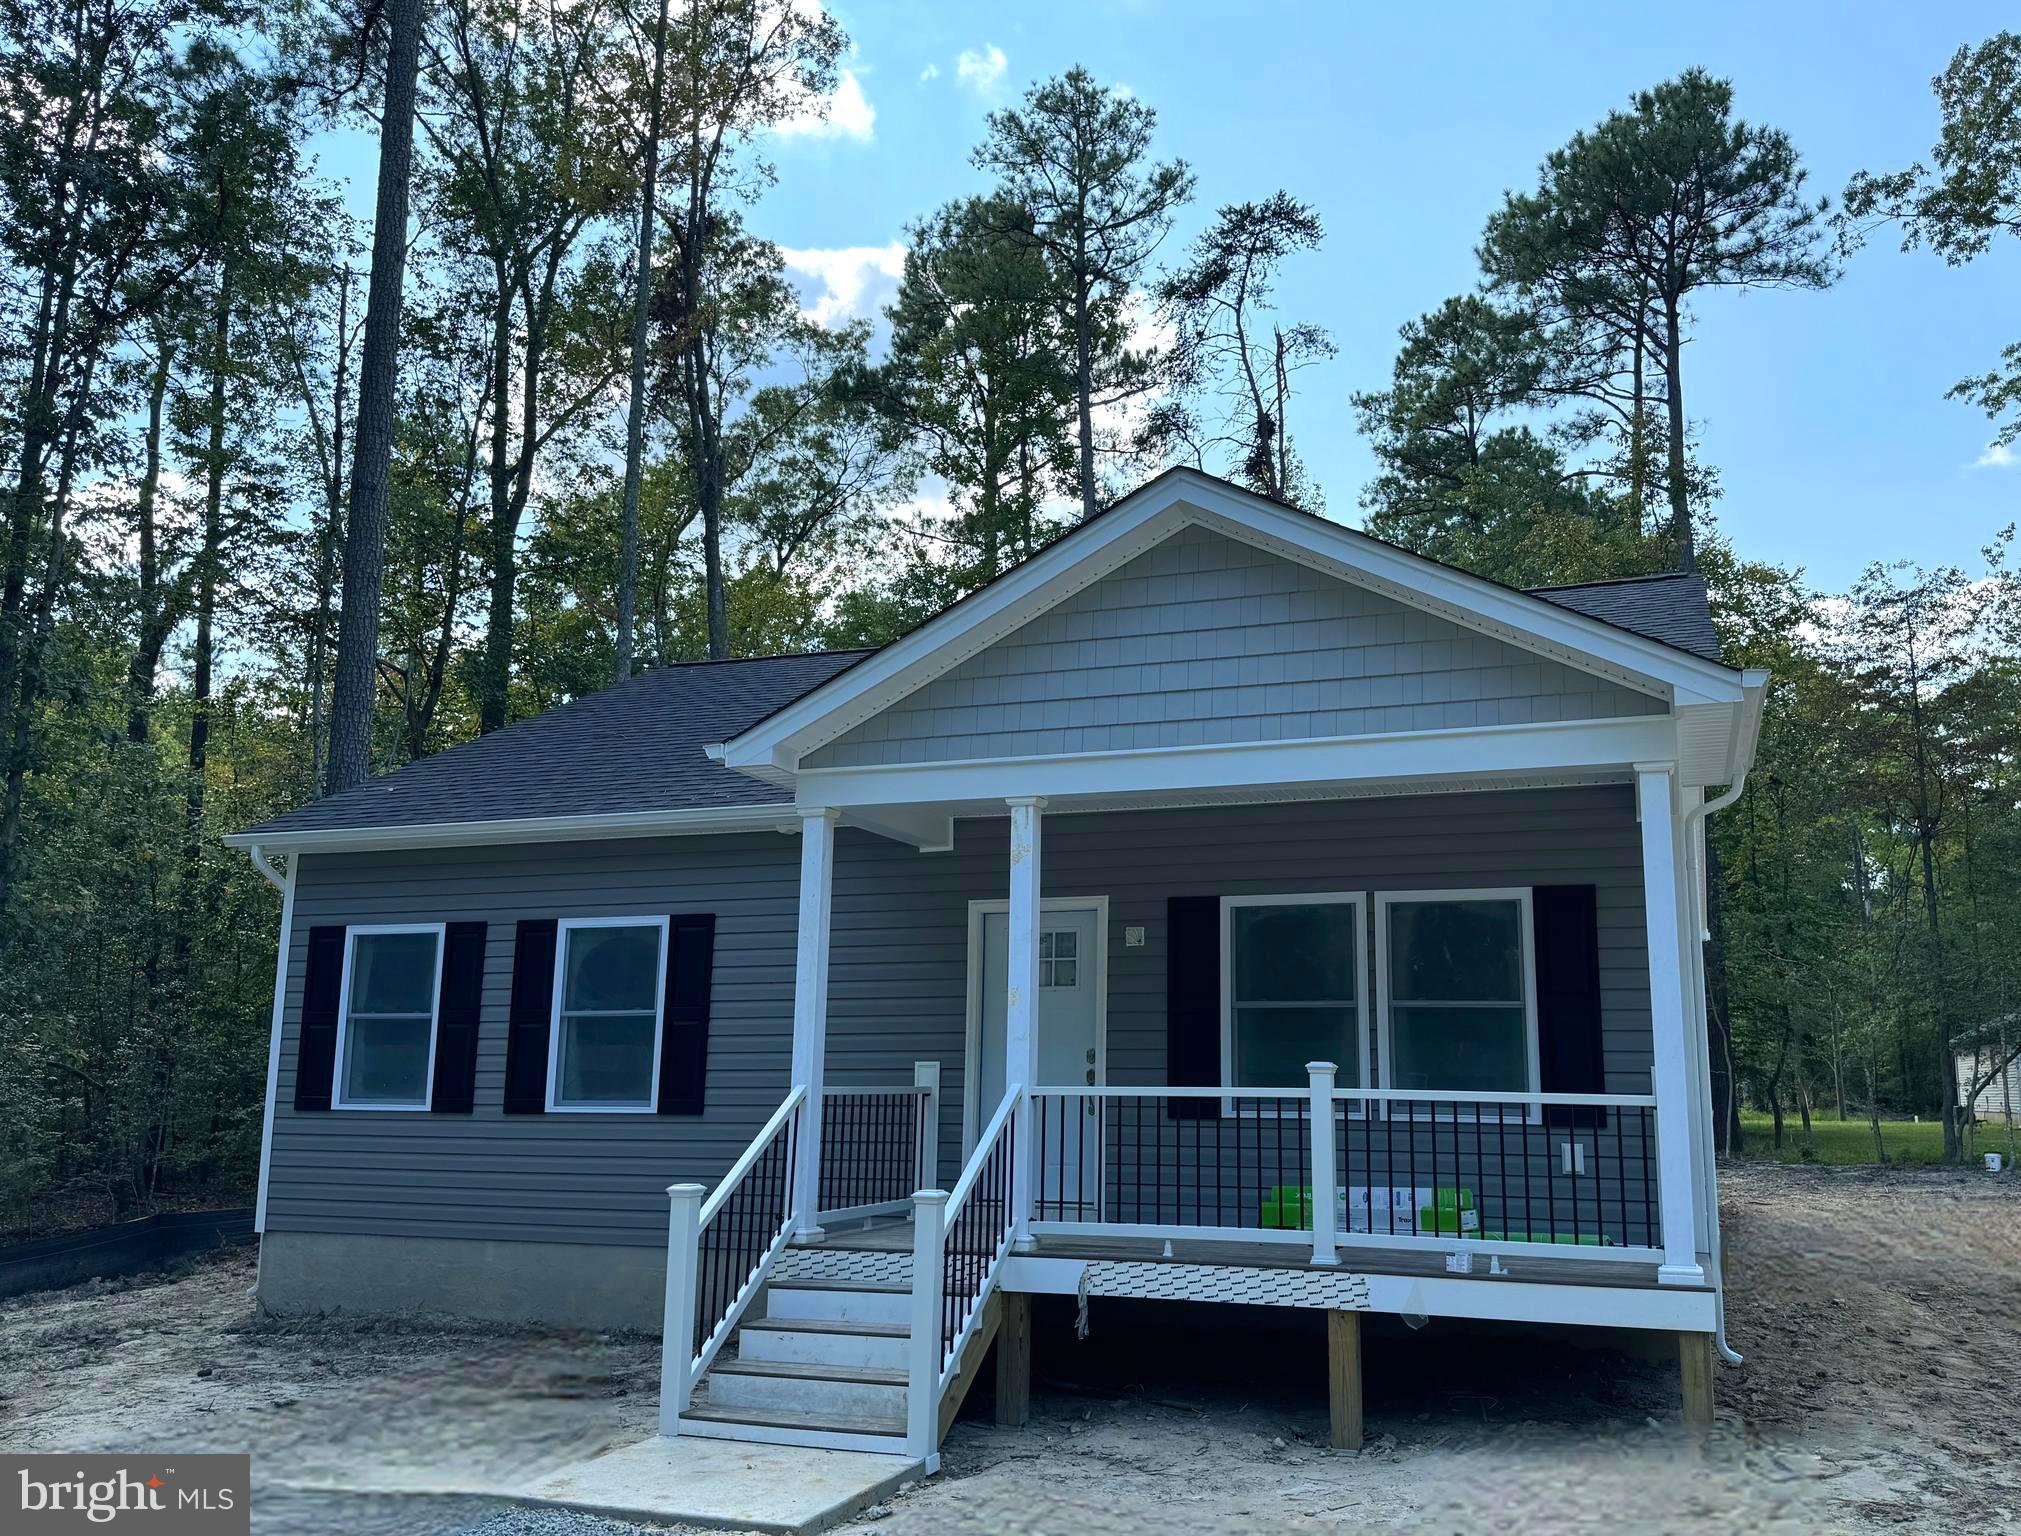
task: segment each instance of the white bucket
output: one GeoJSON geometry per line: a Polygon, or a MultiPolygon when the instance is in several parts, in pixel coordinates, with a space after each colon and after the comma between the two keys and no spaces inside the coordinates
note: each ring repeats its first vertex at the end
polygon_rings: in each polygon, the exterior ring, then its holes
{"type": "Polygon", "coordinates": [[[1996,1174],[2002,1172],[2003,1162],[2002,1154],[1995,1152],[1984,1153],[1984,1167],[1987,1172],[1996,1174]]]}

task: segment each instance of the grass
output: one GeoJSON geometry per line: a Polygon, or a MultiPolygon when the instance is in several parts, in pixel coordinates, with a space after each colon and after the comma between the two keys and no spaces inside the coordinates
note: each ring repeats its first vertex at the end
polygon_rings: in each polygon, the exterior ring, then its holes
{"type": "MultiPolygon", "coordinates": [[[[1875,1164],[1872,1128],[1863,1116],[1841,1121],[1832,1111],[1812,1114],[1812,1156],[1807,1157],[1802,1121],[1793,1110],[1785,1119],[1783,1147],[1773,1148],[1773,1118],[1767,1111],[1743,1110],[1741,1116],[1744,1155],[1792,1163],[1810,1161],[1833,1165],[1875,1164]]],[[[1882,1119],[1881,1136],[1890,1164],[1940,1164],[1943,1146],[1942,1126],[1936,1119],[1918,1122],[1882,1119]]],[[[2006,1126],[1992,1123],[1977,1126],[1973,1143],[1974,1161],[1980,1151],[2007,1151],[2006,1126]]]]}

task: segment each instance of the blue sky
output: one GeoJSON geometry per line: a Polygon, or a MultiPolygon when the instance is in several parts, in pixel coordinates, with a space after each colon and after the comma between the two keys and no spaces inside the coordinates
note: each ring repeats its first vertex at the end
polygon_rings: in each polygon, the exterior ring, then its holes
{"type": "MultiPolygon", "coordinates": [[[[1476,282],[1472,245],[1505,190],[1530,186],[1542,156],[1642,87],[1696,64],[1733,80],[1740,114],[1787,130],[1805,158],[1813,192],[1837,197],[1855,169],[1892,169],[1927,155],[1938,125],[1929,82],[1956,49],[2011,24],[2011,11],[1989,4],[1702,4],[1686,8],[1620,4],[1233,5],[1224,0],[1032,0],[1014,7],[890,0],[832,0],[855,48],[834,122],[773,143],[779,181],[754,214],[755,227],[794,254],[809,292],[835,310],[879,305],[891,291],[889,248],[912,218],[983,184],[966,159],[989,109],[1014,99],[1032,81],[1080,62],[1104,82],[1125,84],[1160,113],[1159,153],[1189,160],[1199,192],[1167,249],[1175,255],[1216,205],[1285,189],[1316,206],[1329,227],[1326,247],[1288,270],[1280,292],[1285,314],[1329,327],[1341,354],[1304,375],[1291,428],[1335,515],[1351,521],[1374,464],[1347,398],[1386,381],[1399,324],[1476,282]]],[[[2015,512],[2021,465],[1979,466],[1991,429],[1974,407],[1942,398],[1959,377],[1993,366],[2002,345],[2021,338],[2021,252],[2002,248],[1959,270],[1882,237],[1829,293],[1726,293],[1703,300],[1687,362],[1687,407],[1725,484],[1718,518],[1743,553],[1806,569],[1819,586],[1842,587],[1874,558],[1965,563],[2015,512]]],[[[370,157],[341,153],[328,168],[353,175],[353,205],[370,211],[370,157]]]]}

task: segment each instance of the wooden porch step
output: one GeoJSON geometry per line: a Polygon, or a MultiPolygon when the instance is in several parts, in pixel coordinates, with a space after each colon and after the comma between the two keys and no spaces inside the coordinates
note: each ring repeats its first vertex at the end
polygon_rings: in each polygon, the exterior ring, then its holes
{"type": "Polygon", "coordinates": [[[806,1318],[768,1318],[745,1322],[742,1326],[744,1332],[787,1332],[818,1333],[882,1338],[910,1338],[910,1328],[904,1324],[806,1318]]]}
{"type": "Polygon", "coordinates": [[[798,1412],[790,1410],[696,1405],[683,1412],[682,1419],[703,1423],[793,1430],[827,1434],[887,1438],[902,1442],[908,1427],[900,1417],[861,1417],[839,1418],[825,1414],[798,1412]]]}
{"type": "Polygon", "coordinates": [[[808,1362],[735,1359],[718,1361],[711,1366],[710,1375],[733,1375],[840,1382],[855,1384],[905,1387],[909,1385],[909,1374],[903,1369],[838,1365],[808,1362]]]}
{"type": "Polygon", "coordinates": [[[770,1283],[771,1289],[780,1290],[842,1292],[860,1294],[910,1294],[911,1286],[901,1283],[815,1277],[774,1278],[770,1283]]]}

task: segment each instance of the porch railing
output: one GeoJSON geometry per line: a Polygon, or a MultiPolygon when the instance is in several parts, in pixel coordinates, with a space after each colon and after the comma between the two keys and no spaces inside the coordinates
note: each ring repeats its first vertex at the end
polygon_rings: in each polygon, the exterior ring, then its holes
{"type": "Polygon", "coordinates": [[[661,1434],[674,1435],[695,1387],[760,1290],[793,1231],[797,1144],[803,1125],[807,1093],[804,1085],[794,1087],[706,1200],[699,1184],[677,1184],[667,1190],[671,1201],[661,1375],[661,1434]]]}
{"type": "Polygon", "coordinates": [[[1069,1087],[1032,1091],[1032,1233],[1189,1238],[1309,1246],[1315,1263],[1335,1262],[1341,1247],[1501,1251],[1660,1262],[1663,1238],[1654,1097],[1527,1093],[1438,1094],[1405,1090],[1335,1089],[1332,1067],[1318,1063],[1307,1089],[1069,1087]]]}
{"type": "Polygon", "coordinates": [[[951,1194],[923,1188],[914,1197],[913,1305],[908,1400],[908,1450],[929,1461],[937,1452],[939,1407],[998,1282],[1017,1229],[1015,1199],[1019,1114],[1024,1089],[1013,1085],[984,1130],[951,1194]]]}
{"type": "Polygon", "coordinates": [[[909,1211],[914,1192],[936,1185],[940,1116],[940,1062],[914,1062],[913,1082],[903,1085],[827,1087],[823,1089],[820,1140],[818,1218],[838,1223],[909,1211]]]}

